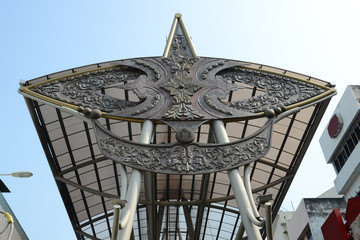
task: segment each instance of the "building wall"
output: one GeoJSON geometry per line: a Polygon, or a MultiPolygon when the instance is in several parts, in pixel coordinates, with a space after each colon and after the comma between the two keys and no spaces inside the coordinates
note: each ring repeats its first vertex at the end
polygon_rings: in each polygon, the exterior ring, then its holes
{"type": "Polygon", "coordinates": [[[346,198],[347,199],[352,198],[358,196],[360,196],[360,173],[358,173],[356,177],[357,178],[354,178],[353,184],[350,185],[347,191],[345,196],[346,198]]]}
{"type": "Polygon", "coordinates": [[[279,220],[274,222],[275,228],[274,239],[279,240],[303,240],[308,239],[307,237],[310,232],[314,240],[322,240],[324,239],[321,231],[321,227],[335,207],[344,215],[346,211],[346,202],[344,198],[308,198],[301,201],[296,211],[292,215],[291,219],[286,221],[283,220],[282,222],[279,220]],[[280,234],[282,229],[286,229],[288,237],[280,234]],[[283,224],[281,227],[281,222],[283,224]]]}
{"type": "MultiPolygon", "coordinates": [[[[0,210],[4,212],[8,212],[13,217],[14,223],[14,229],[13,231],[11,240],[28,240],[28,238],[18,221],[15,216],[3,195],[0,192],[0,210]]],[[[0,217],[0,230],[1,234],[0,235],[0,239],[8,239],[10,227],[9,229],[7,221],[3,214],[1,214],[0,217]],[[6,229],[3,233],[2,230],[6,228],[6,229]]]]}
{"type": "Polygon", "coordinates": [[[342,140],[347,130],[352,124],[354,119],[358,114],[360,107],[360,103],[357,101],[360,97],[359,86],[348,86],[345,91],[336,108],[334,114],[338,113],[342,116],[343,124],[342,128],[338,136],[334,138],[330,138],[327,129],[325,129],[320,138],[320,144],[326,161],[327,161],[329,164],[339,144],[342,140]]]}
{"type": "Polygon", "coordinates": [[[359,177],[360,171],[360,144],[357,144],[357,145],[341,170],[337,175],[334,182],[336,188],[338,193],[340,194],[344,194],[347,198],[352,196],[353,194],[354,193],[350,190],[353,188],[359,186],[360,181],[359,177]]]}
{"type": "Polygon", "coordinates": [[[304,198],[300,203],[295,212],[291,220],[287,226],[289,236],[289,240],[297,240],[299,236],[303,234],[306,230],[309,220],[305,205],[304,198]]]}
{"type": "Polygon", "coordinates": [[[345,215],[347,202],[346,204],[345,199],[325,198],[313,198],[311,199],[304,199],[306,211],[308,215],[309,221],[309,226],[314,240],[323,240],[323,235],[321,231],[321,227],[324,223],[333,210],[334,209],[339,209],[342,214],[345,215]]]}
{"type": "Polygon", "coordinates": [[[329,136],[328,129],[325,129],[320,139],[320,143],[327,163],[333,164],[335,171],[337,175],[334,181],[335,186],[338,193],[345,195],[346,199],[356,196],[357,192],[359,192],[360,180],[360,134],[360,86],[356,85],[357,86],[348,86],[340,100],[333,114],[339,114],[343,121],[343,125],[337,137],[332,138],[329,136]],[[355,146],[350,155],[346,153],[345,163],[341,164],[341,168],[339,171],[339,157],[345,150],[349,146],[348,141],[351,141],[352,134],[357,138],[355,146]]]}
{"type": "Polygon", "coordinates": [[[294,212],[287,212],[279,211],[273,223],[273,239],[280,240],[289,240],[288,231],[287,227],[289,223],[292,218],[294,212]]]}

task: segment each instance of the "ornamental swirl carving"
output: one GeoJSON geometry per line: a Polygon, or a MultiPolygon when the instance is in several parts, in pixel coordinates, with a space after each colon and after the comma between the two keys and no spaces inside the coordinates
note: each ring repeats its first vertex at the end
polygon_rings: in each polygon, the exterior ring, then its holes
{"type": "Polygon", "coordinates": [[[156,95],[151,99],[150,104],[147,105],[147,106],[136,110],[132,115],[137,115],[151,110],[155,107],[160,103],[160,95],[156,95]]]}
{"type": "Polygon", "coordinates": [[[154,145],[150,144],[142,144],[136,143],[122,139],[109,132],[96,121],[93,122],[98,140],[98,144],[101,151],[108,158],[128,166],[143,170],[160,173],[173,174],[194,174],[207,173],[235,168],[252,162],[264,156],[269,151],[273,119],[268,121],[256,134],[245,139],[227,144],[203,144],[197,143],[183,144],[179,143],[154,145]]]}
{"type": "Polygon", "coordinates": [[[155,76],[155,77],[157,80],[161,78],[161,75],[158,69],[157,69],[152,65],[143,61],[139,60],[136,60],[135,62],[140,65],[142,65],[148,68],[154,72],[155,76]]]}
{"type": "Polygon", "coordinates": [[[101,89],[111,85],[118,84],[122,82],[136,79],[143,73],[132,69],[112,68],[93,71],[61,79],[40,85],[36,86],[32,88],[33,91],[58,100],[80,106],[88,106],[94,108],[98,108],[102,111],[109,112],[116,110],[122,110],[127,108],[136,106],[139,103],[118,99],[101,93],[101,89]]]}
{"type": "Polygon", "coordinates": [[[269,73],[241,68],[231,68],[223,71],[217,74],[227,81],[233,81],[251,85],[265,90],[265,94],[238,101],[228,103],[227,106],[236,109],[251,112],[260,112],[272,106],[280,105],[285,105],[285,106],[305,100],[325,92],[325,90],[316,86],[282,76],[269,73]]]}
{"type": "Polygon", "coordinates": [[[45,83],[32,86],[30,90],[61,101],[76,105],[100,110],[110,116],[125,119],[150,119],[162,121],[171,121],[196,120],[208,121],[219,119],[236,120],[261,116],[259,113],[282,106],[288,106],[319,95],[324,93],[326,89],[288,77],[260,71],[243,68],[242,63],[232,60],[209,58],[190,58],[185,48],[173,47],[171,55],[167,58],[149,58],[125,60],[117,67],[100,70],[96,70],[63,78],[45,83]],[[262,94],[240,100],[233,101],[229,98],[230,94],[240,95],[245,86],[258,88],[262,94]],[[124,95],[108,95],[103,93],[102,89],[108,89],[132,92],[138,97],[139,101],[128,101],[124,95]]]}

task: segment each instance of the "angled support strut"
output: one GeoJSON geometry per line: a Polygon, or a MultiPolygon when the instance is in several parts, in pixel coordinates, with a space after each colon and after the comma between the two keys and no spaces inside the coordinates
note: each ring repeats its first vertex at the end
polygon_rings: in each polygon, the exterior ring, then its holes
{"type": "MultiPolygon", "coordinates": [[[[139,197],[142,180],[143,177],[141,172],[139,170],[133,169],[131,175],[129,185],[127,189],[125,200],[128,202],[120,215],[120,223],[122,228],[118,234],[118,240],[125,240],[130,239],[134,220],[138,201],[139,197]],[[126,224],[121,224],[121,220],[125,221],[126,219],[126,224]]],[[[140,140],[140,143],[150,143],[153,131],[153,123],[149,120],[147,120],[143,123],[140,140]]]]}
{"type": "MultiPolygon", "coordinates": [[[[235,197],[240,213],[242,217],[242,222],[248,237],[251,240],[262,240],[262,238],[258,227],[257,226],[259,223],[261,226],[261,222],[256,219],[254,215],[250,200],[248,199],[253,196],[248,196],[245,186],[240,173],[239,169],[235,169],[227,171],[229,178],[235,197]]],[[[215,133],[216,138],[218,143],[225,143],[229,142],[229,141],[223,122],[219,120],[213,121],[213,126],[215,133]]]]}

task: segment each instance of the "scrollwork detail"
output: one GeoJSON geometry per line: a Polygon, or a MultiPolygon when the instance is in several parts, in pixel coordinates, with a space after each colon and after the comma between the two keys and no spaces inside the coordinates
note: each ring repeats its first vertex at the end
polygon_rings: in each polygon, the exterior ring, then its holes
{"type": "Polygon", "coordinates": [[[160,94],[159,96],[158,94],[154,96],[152,100],[152,103],[146,107],[136,110],[132,115],[136,115],[149,111],[158,105],[160,101],[160,94]]]}
{"type": "Polygon", "coordinates": [[[270,147],[272,124],[270,120],[256,135],[240,141],[226,144],[209,144],[191,143],[187,144],[179,143],[154,145],[150,144],[139,144],[116,137],[108,132],[104,127],[100,126],[98,122],[95,122],[96,135],[98,139],[98,144],[102,153],[109,158],[113,160],[138,169],[162,173],[173,174],[195,174],[220,171],[233,168],[255,161],[265,155],[270,147]]]}
{"type": "Polygon", "coordinates": [[[228,103],[227,106],[236,109],[251,112],[258,112],[263,111],[268,108],[280,104],[288,105],[299,102],[325,92],[325,90],[313,85],[282,76],[265,72],[240,68],[232,68],[217,74],[227,81],[233,81],[254,86],[265,90],[266,93],[243,100],[228,103]]]}
{"type": "Polygon", "coordinates": [[[176,145],[175,147],[163,148],[130,146],[123,142],[107,137],[102,137],[99,141],[99,145],[101,149],[106,155],[113,156],[121,162],[137,168],[153,171],[182,174],[192,174],[205,171],[217,171],[241,165],[245,162],[253,161],[264,155],[269,147],[269,141],[264,137],[256,137],[250,142],[242,146],[240,145],[220,147],[201,147],[194,145],[176,145]]]}
{"type": "Polygon", "coordinates": [[[153,66],[152,65],[138,59],[139,60],[135,60],[136,64],[142,65],[148,68],[154,72],[155,76],[155,78],[159,80],[161,77],[161,75],[158,69],[157,69],[153,66]]]}
{"type": "Polygon", "coordinates": [[[227,110],[222,107],[220,107],[213,102],[209,94],[205,94],[204,97],[205,102],[212,108],[217,111],[222,112],[220,113],[224,113],[231,116],[232,114],[233,116],[233,112],[227,110]]]}
{"type": "Polygon", "coordinates": [[[242,119],[249,117],[260,117],[262,112],[282,106],[288,106],[318,96],[328,90],[314,84],[289,77],[285,73],[279,74],[246,68],[246,64],[232,60],[209,58],[199,58],[193,57],[182,37],[177,36],[171,48],[171,53],[166,59],[162,57],[124,60],[121,64],[110,68],[99,69],[82,73],[75,73],[67,77],[52,80],[29,87],[30,91],[58,100],[55,104],[61,105],[65,103],[85,108],[98,109],[106,116],[119,117],[123,119],[144,119],[180,121],[187,120],[242,119]],[[241,89],[249,89],[249,85],[257,89],[255,96],[239,99],[241,89]],[[156,73],[161,73],[157,81],[156,73]],[[130,92],[136,95],[129,95],[130,92]]]}
{"type": "Polygon", "coordinates": [[[99,91],[104,87],[126,81],[137,79],[142,73],[135,70],[123,69],[119,67],[115,68],[112,68],[97,70],[79,74],[36,86],[32,88],[33,91],[58,100],[80,106],[88,106],[94,108],[98,108],[102,111],[111,112],[114,110],[121,110],[138,105],[138,103],[119,99],[103,94],[99,91]]]}
{"type": "Polygon", "coordinates": [[[220,61],[210,65],[211,66],[206,67],[206,68],[203,72],[201,76],[202,76],[202,77],[204,81],[207,77],[207,73],[213,69],[223,65],[227,62],[224,60],[222,61],[220,61]]]}

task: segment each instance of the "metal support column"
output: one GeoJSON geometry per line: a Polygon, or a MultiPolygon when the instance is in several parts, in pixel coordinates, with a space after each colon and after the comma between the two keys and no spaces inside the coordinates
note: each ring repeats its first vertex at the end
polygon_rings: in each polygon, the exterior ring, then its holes
{"type": "Polygon", "coordinates": [[[120,213],[120,210],[121,206],[117,204],[115,204],[114,207],[113,220],[113,224],[111,240],[116,240],[118,235],[119,225],[120,216],[119,218],[120,213]]]}
{"type": "MultiPolygon", "coordinates": [[[[189,234],[190,239],[198,239],[200,238],[195,238],[195,234],[194,227],[192,222],[190,210],[189,206],[182,205],[183,209],[184,213],[187,229],[187,230],[189,234]]],[[[180,236],[181,236],[180,232],[179,235],[180,236]]]]}
{"type": "MultiPolygon", "coordinates": [[[[130,239],[138,201],[139,197],[142,180],[142,173],[134,168],[132,171],[128,189],[126,195],[126,199],[127,203],[123,211],[121,211],[120,221],[120,225],[125,227],[119,231],[118,236],[118,240],[125,240],[130,239]]],[[[150,143],[153,130],[153,124],[150,120],[146,120],[143,124],[142,129],[140,140],[140,143],[150,143]]]]}
{"type": "MultiPolygon", "coordinates": [[[[254,223],[261,223],[255,218],[249,198],[253,196],[248,196],[245,188],[244,183],[241,177],[239,169],[234,169],[232,170],[228,170],[228,174],[230,181],[235,197],[242,219],[247,235],[250,240],[262,240],[262,238],[259,229],[254,223]]],[[[214,120],[213,125],[214,129],[216,138],[218,143],[225,143],[229,142],[229,141],[223,122],[219,120],[214,120]]]]}
{"type": "Polygon", "coordinates": [[[156,239],[155,231],[156,213],[156,206],[154,205],[155,197],[155,188],[154,184],[156,184],[154,178],[155,180],[155,176],[154,173],[148,172],[144,172],[145,195],[146,200],[150,203],[146,206],[147,211],[147,215],[148,237],[149,240],[153,240],[156,239]]]}
{"type": "Polygon", "coordinates": [[[272,231],[272,215],[271,210],[272,204],[270,202],[266,202],[265,205],[265,212],[266,228],[266,232],[267,240],[273,240],[272,231]]]}
{"type": "Polygon", "coordinates": [[[156,216],[156,222],[155,227],[156,225],[155,232],[155,240],[159,240],[160,239],[162,224],[164,222],[162,222],[164,214],[165,208],[165,206],[160,204],[159,209],[156,216]]]}

